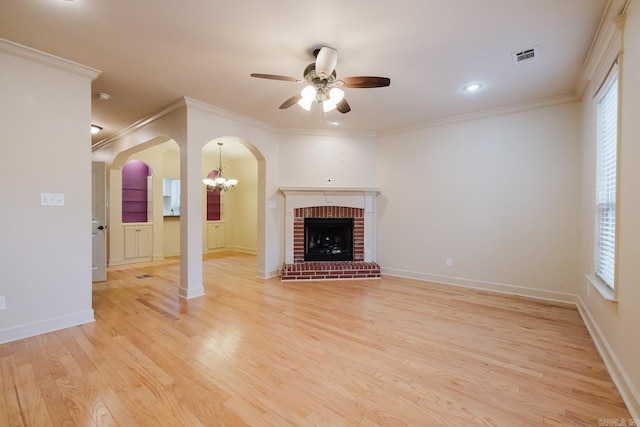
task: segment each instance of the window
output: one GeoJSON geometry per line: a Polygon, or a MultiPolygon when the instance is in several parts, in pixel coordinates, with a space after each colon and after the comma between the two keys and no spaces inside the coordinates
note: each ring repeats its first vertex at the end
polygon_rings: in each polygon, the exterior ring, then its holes
{"type": "Polygon", "coordinates": [[[605,284],[613,290],[615,286],[616,219],[616,198],[618,127],[618,68],[616,63],[596,97],[596,124],[597,128],[596,141],[596,203],[595,274],[605,284]]]}

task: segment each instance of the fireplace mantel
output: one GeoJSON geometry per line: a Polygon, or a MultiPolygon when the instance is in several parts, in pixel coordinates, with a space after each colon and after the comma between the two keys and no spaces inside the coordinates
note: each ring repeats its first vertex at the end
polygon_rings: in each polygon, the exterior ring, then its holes
{"type": "Polygon", "coordinates": [[[375,200],[380,191],[378,188],[334,187],[283,187],[279,189],[285,195],[285,264],[294,264],[294,209],[319,206],[337,206],[364,209],[364,262],[375,262],[375,256],[376,240],[375,231],[376,217],[375,200]]]}
{"type": "MultiPolygon", "coordinates": [[[[313,206],[305,204],[305,200],[310,199],[316,202],[320,201],[323,196],[324,198],[323,204],[330,205],[339,205],[335,201],[337,195],[338,201],[355,202],[359,202],[353,198],[366,197],[370,197],[375,198],[380,190],[377,188],[338,187],[283,187],[279,190],[285,195],[287,202],[287,210],[302,207],[313,206]],[[294,206],[289,204],[289,199],[293,202],[303,204],[294,206]]],[[[347,205],[350,207],[358,207],[363,208],[366,206],[358,204],[359,205],[347,205]]]]}

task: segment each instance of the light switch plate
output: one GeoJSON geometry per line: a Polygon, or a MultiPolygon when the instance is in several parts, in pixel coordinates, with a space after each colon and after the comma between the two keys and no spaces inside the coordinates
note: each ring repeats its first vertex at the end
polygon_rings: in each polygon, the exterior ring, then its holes
{"type": "Polygon", "coordinates": [[[41,206],[64,206],[64,194],[60,193],[41,193],[41,206]]]}

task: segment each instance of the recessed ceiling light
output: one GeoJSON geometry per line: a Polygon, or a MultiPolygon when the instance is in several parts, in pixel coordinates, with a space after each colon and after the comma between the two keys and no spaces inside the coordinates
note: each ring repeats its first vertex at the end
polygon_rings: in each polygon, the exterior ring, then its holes
{"type": "Polygon", "coordinates": [[[92,124],[91,127],[91,134],[94,135],[98,133],[102,130],[102,127],[95,125],[92,124]]]}
{"type": "Polygon", "coordinates": [[[482,88],[484,86],[480,83],[473,83],[465,85],[462,89],[466,92],[471,92],[476,91],[482,88]]]}

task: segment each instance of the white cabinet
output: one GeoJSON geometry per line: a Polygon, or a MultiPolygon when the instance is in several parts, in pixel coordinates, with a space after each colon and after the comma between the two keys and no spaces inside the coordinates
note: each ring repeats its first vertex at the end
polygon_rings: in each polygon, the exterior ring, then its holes
{"type": "Polygon", "coordinates": [[[128,225],[124,227],[124,258],[128,259],[145,258],[151,260],[153,248],[152,239],[152,225],[128,225]]]}
{"type": "Polygon", "coordinates": [[[207,250],[218,249],[225,247],[225,224],[221,222],[207,222],[207,250]]]}

